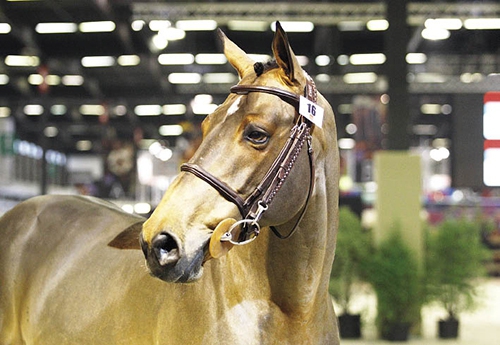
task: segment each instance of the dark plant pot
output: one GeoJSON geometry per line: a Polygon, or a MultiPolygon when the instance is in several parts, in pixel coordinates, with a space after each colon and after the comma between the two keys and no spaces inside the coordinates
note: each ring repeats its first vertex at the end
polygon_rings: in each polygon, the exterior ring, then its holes
{"type": "Polygon", "coordinates": [[[389,323],[386,327],[385,331],[382,335],[382,338],[389,341],[407,341],[408,339],[410,327],[410,323],[389,323]]]}
{"type": "Polygon", "coordinates": [[[339,321],[339,329],[341,338],[350,339],[357,339],[361,337],[361,323],[359,314],[344,314],[338,317],[339,321]]]}
{"type": "Polygon", "coordinates": [[[452,318],[444,320],[440,320],[438,324],[439,328],[439,338],[448,339],[453,339],[458,337],[459,323],[460,322],[456,319],[452,318]]]}

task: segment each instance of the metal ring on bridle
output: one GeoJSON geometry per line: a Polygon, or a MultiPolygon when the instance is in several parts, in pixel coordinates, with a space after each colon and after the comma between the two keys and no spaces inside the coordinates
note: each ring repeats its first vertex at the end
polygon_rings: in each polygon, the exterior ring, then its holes
{"type": "Polygon", "coordinates": [[[229,228],[227,232],[222,235],[220,239],[221,242],[229,242],[235,245],[241,246],[249,243],[255,240],[260,232],[260,226],[256,220],[252,219],[243,219],[236,222],[229,228]],[[247,224],[248,224],[256,229],[251,231],[254,235],[248,239],[240,242],[233,240],[233,236],[232,231],[239,226],[242,225],[243,229],[247,224]]]}

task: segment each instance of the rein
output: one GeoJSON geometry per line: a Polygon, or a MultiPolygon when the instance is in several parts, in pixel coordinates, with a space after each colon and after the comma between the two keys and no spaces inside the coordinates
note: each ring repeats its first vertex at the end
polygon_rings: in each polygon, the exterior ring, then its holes
{"type": "MultiPolygon", "coordinates": [[[[260,92],[275,95],[295,108],[297,117],[288,139],[262,180],[250,195],[245,200],[228,185],[195,163],[185,163],[181,165],[181,171],[190,173],[203,180],[220,193],[224,198],[237,206],[241,215],[242,219],[233,224],[225,234],[221,237],[220,241],[240,245],[246,244],[254,240],[260,232],[259,222],[285,181],[294,165],[305,143],[307,144],[310,170],[310,179],[307,199],[299,217],[291,231],[286,235],[281,234],[274,226],[270,227],[274,234],[281,239],[289,238],[296,230],[305,213],[314,187],[314,163],[311,131],[314,124],[299,113],[300,96],[288,91],[273,87],[248,85],[234,85],[229,91],[241,95],[246,95],[252,92],[260,92]],[[241,225],[241,231],[237,234],[233,234],[233,230],[241,225]]],[[[304,93],[308,100],[317,103],[317,91],[313,80],[308,76],[304,93]]]]}

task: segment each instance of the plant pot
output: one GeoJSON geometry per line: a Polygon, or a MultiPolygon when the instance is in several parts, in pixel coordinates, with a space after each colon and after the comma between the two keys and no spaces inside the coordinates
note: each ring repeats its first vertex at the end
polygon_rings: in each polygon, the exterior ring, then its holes
{"type": "Polygon", "coordinates": [[[410,323],[400,323],[394,322],[396,323],[391,323],[387,324],[387,325],[383,334],[382,333],[382,338],[389,341],[407,341],[408,339],[410,327],[410,323]]]}
{"type": "Polygon", "coordinates": [[[350,339],[357,339],[361,337],[361,323],[359,314],[344,314],[338,317],[339,321],[339,330],[341,338],[350,339]]]}
{"type": "Polygon", "coordinates": [[[451,319],[441,320],[438,322],[439,334],[439,338],[448,339],[453,339],[458,337],[459,322],[457,319],[449,318],[451,319]]]}

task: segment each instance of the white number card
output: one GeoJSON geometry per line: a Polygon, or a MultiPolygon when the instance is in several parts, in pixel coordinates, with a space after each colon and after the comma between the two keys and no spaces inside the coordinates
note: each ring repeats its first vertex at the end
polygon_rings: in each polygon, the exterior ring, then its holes
{"type": "Polygon", "coordinates": [[[303,116],[309,120],[313,123],[321,128],[323,120],[324,113],[324,109],[322,107],[315,103],[300,95],[299,110],[299,114],[303,116]]]}

